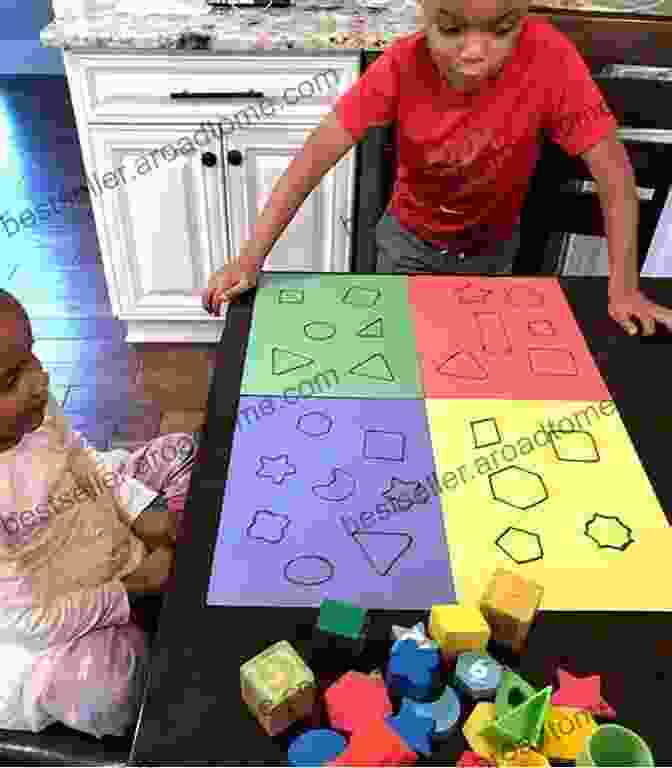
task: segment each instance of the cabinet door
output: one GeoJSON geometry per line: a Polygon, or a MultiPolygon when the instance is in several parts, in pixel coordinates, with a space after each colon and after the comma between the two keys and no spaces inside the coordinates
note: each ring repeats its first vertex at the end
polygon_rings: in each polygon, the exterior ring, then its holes
{"type": "MultiPolygon", "coordinates": [[[[320,183],[308,196],[285,231],[276,242],[265,262],[264,270],[350,272],[351,228],[354,185],[354,154],[352,150],[325,175],[320,183]]],[[[248,130],[241,129],[224,139],[231,246],[232,257],[237,256],[243,243],[253,235],[257,217],[263,209],[277,180],[281,177],[293,157],[298,154],[315,124],[305,128],[256,126],[248,130]]]]}
{"type": "Polygon", "coordinates": [[[225,213],[220,128],[213,126],[207,143],[202,130],[200,139],[194,141],[196,127],[120,126],[90,126],[90,138],[94,168],[86,168],[108,289],[114,314],[121,319],[204,318],[200,295],[211,273],[228,261],[227,243],[223,224],[225,213]]]}

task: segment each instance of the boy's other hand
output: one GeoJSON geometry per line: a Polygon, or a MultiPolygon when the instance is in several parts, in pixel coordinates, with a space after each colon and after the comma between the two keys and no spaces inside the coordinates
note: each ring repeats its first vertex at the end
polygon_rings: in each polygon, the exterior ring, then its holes
{"type": "Polygon", "coordinates": [[[168,547],[160,547],[151,552],[137,569],[127,576],[121,579],[129,595],[137,596],[161,593],[168,581],[172,571],[174,560],[174,550],[168,547]]]}
{"type": "Polygon", "coordinates": [[[643,335],[647,336],[654,335],[656,328],[656,321],[665,326],[668,330],[672,331],[672,309],[656,304],[650,300],[639,291],[628,293],[610,293],[608,310],[611,317],[622,326],[629,335],[637,335],[638,329],[632,318],[638,319],[641,324],[643,335]]]}
{"type": "Polygon", "coordinates": [[[207,287],[201,296],[204,309],[211,314],[220,314],[222,303],[228,302],[256,285],[259,269],[256,265],[248,264],[239,259],[216,271],[211,275],[207,287]]]}

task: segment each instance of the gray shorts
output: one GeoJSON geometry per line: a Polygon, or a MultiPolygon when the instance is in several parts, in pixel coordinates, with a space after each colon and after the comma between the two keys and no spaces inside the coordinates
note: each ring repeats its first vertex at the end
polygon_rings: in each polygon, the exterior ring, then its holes
{"type": "Polygon", "coordinates": [[[375,228],[377,252],[377,272],[386,273],[408,273],[413,272],[459,274],[511,274],[514,261],[519,248],[520,240],[519,223],[515,228],[511,238],[486,247],[477,255],[467,256],[456,247],[440,249],[429,243],[420,239],[402,226],[390,212],[385,211],[375,228]]]}

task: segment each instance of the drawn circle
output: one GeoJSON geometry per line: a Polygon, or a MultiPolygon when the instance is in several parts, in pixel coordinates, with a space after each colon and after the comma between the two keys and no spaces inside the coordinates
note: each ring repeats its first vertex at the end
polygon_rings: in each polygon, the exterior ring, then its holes
{"type": "Polygon", "coordinates": [[[309,339],[318,341],[327,340],[333,337],[336,333],[336,329],[334,325],[326,322],[313,321],[304,326],[304,333],[309,339]]]}
{"type": "Polygon", "coordinates": [[[307,435],[314,437],[319,437],[328,434],[333,424],[332,418],[327,413],[314,411],[302,415],[297,422],[297,429],[307,435]]]}
{"type": "Polygon", "coordinates": [[[334,565],[325,557],[314,555],[301,555],[291,560],[284,566],[283,573],[286,580],[292,584],[299,586],[318,586],[328,581],[333,578],[335,571],[334,565]],[[305,574],[299,573],[290,575],[290,568],[298,568],[305,567],[305,562],[310,562],[315,569],[315,574],[310,574],[308,568],[305,574]],[[318,568],[322,569],[323,573],[318,573],[318,568]],[[299,566],[295,565],[300,562],[303,564],[299,566]]]}

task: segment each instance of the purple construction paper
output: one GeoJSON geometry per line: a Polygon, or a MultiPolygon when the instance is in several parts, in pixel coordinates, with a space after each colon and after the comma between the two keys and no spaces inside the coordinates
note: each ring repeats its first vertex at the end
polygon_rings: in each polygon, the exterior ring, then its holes
{"type": "Polygon", "coordinates": [[[435,470],[424,400],[343,399],[319,398],[290,403],[280,398],[241,397],[208,595],[208,605],[285,606],[317,606],[326,598],[351,601],[365,608],[428,609],[432,604],[456,602],[439,497],[428,480],[435,470]],[[381,494],[392,487],[395,504],[381,494]]]}

